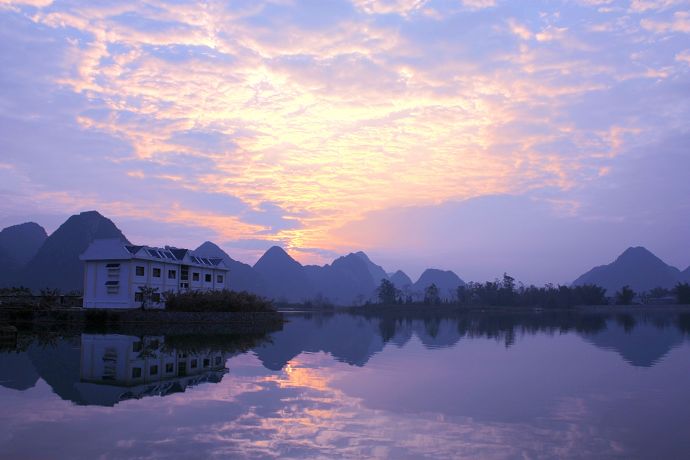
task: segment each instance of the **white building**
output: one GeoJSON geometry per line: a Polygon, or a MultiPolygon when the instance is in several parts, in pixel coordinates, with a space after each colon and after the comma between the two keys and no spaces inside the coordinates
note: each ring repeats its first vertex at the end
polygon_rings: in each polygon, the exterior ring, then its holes
{"type": "Polygon", "coordinates": [[[167,292],[202,291],[227,289],[228,268],[221,258],[206,258],[198,256],[191,250],[168,247],[163,248],[129,245],[117,239],[102,239],[94,241],[80,257],[85,263],[83,307],[88,308],[131,308],[140,307],[143,297],[139,288],[145,286],[159,289],[153,296],[151,307],[163,308],[162,294],[167,292]]]}

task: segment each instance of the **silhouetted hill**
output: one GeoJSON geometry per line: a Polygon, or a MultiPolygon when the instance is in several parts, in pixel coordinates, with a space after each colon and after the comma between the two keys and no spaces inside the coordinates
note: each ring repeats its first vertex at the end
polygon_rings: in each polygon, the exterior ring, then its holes
{"type": "Polygon", "coordinates": [[[19,281],[20,271],[36,253],[47,237],[45,230],[37,224],[33,223],[26,223],[8,227],[0,231],[0,287],[8,287],[16,285],[19,281]]]}
{"type": "Polygon", "coordinates": [[[17,279],[20,268],[20,266],[16,260],[11,256],[4,249],[0,248],[0,288],[5,287],[11,287],[17,285],[17,279]]]}
{"type": "Polygon", "coordinates": [[[318,266],[306,266],[305,269],[315,295],[323,297],[337,305],[349,305],[363,302],[372,298],[376,288],[370,265],[380,268],[368,260],[365,255],[351,253],[333,261],[332,265],[318,266]]]}
{"type": "Polygon", "coordinates": [[[195,252],[201,256],[222,258],[229,268],[229,272],[228,281],[230,289],[240,291],[246,291],[260,294],[265,290],[262,278],[250,265],[234,260],[224,251],[214,243],[207,241],[197,248],[195,252]]]}
{"type": "Polygon", "coordinates": [[[313,293],[310,288],[310,284],[304,267],[298,262],[291,257],[281,248],[277,246],[273,246],[257,261],[253,268],[266,281],[266,295],[276,300],[286,300],[290,302],[300,302],[312,297],[313,293]]]}
{"type": "Polygon", "coordinates": [[[680,274],[681,281],[690,283],[690,267],[687,267],[682,273],[681,271],[681,276],[680,274]]]}
{"type": "Polygon", "coordinates": [[[35,223],[30,222],[8,227],[0,231],[0,249],[14,259],[19,266],[24,266],[35,256],[41,246],[47,238],[46,229],[35,223]]]}
{"type": "Polygon", "coordinates": [[[607,295],[612,295],[623,286],[628,285],[637,292],[648,291],[656,287],[672,288],[679,280],[681,276],[680,271],[676,268],[668,265],[644,247],[631,247],[626,250],[612,263],[596,267],[582,275],[574,281],[573,285],[595,284],[607,289],[607,295]]]}
{"type": "Polygon", "coordinates": [[[390,276],[390,281],[394,284],[396,288],[402,290],[409,289],[412,287],[413,283],[409,276],[399,269],[397,272],[390,276]]]}
{"type": "Polygon", "coordinates": [[[362,250],[353,254],[360,258],[365,262],[367,270],[369,271],[376,286],[380,284],[382,279],[388,279],[388,275],[382,267],[372,262],[369,258],[362,250]]]}
{"type": "Polygon", "coordinates": [[[39,289],[47,287],[60,289],[66,291],[83,289],[83,262],[78,258],[93,240],[107,238],[118,238],[125,242],[130,243],[113,222],[95,211],[88,211],[72,216],[47,238],[36,254],[31,260],[21,271],[19,278],[21,283],[34,289],[39,289]]]}
{"type": "Polygon", "coordinates": [[[445,271],[437,269],[427,269],[422,274],[417,282],[413,286],[414,291],[418,293],[423,293],[426,288],[432,284],[434,284],[438,287],[441,298],[446,299],[451,299],[455,297],[455,293],[458,287],[465,284],[463,280],[458,277],[453,271],[445,271]]]}

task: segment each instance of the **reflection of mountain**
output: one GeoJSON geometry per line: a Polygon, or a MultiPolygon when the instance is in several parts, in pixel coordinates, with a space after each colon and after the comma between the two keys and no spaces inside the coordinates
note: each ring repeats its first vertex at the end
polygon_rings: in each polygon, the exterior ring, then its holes
{"type": "Polygon", "coordinates": [[[620,355],[625,361],[634,366],[643,367],[651,367],[657,363],[673,349],[683,344],[684,336],[680,330],[667,324],[660,324],[656,325],[649,322],[640,322],[630,315],[626,315],[612,320],[608,320],[606,329],[595,334],[581,334],[587,341],[600,348],[614,351],[620,355]]]}
{"type": "Polygon", "coordinates": [[[282,330],[271,335],[271,343],[263,345],[255,349],[255,353],[266,367],[272,370],[280,370],[293,358],[304,352],[325,352],[331,354],[335,359],[352,365],[363,366],[373,354],[383,350],[384,343],[374,322],[348,315],[328,315],[311,317],[295,315],[288,317],[289,321],[282,330]]]}
{"type": "Polygon", "coordinates": [[[27,353],[21,352],[0,352],[0,386],[20,390],[25,390],[33,387],[36,383],[39,377],[27,353]]]}
{"type": "Polygon", "coordinates": [[[279,370],[295,357],[304,352],[312,353],[323,352],[328,353],[338,360],[353,365],[364,366],[373,355],[381,351],[388,344],[402,347],[415,335],[426,348],[439,348],[455,346],[462,337],[478,338],[482,337],[500,340],[509,348],[520,334],[556,333],[575,332],[585,337],[588,342],[600,348],[616,350],[627,363],[636,366],[651,366],[683,341],[683,333],[669,314],[661,314],[657,317],[631,318],[620,316],[614,321],[611,314],[593,314],[572,312],[535,314],[531,313],[508,313],[494,314],[481,312],[443,315],[417,313],[411,316],[397,316],[389,314],[361,316],[341,314],[308,316],[292,315],[282,331],[272,335],[271,343],[265,344],[254,350],[264,365],[271,370],[279,370]]]}
{"type": "MultiPolygon", "coordinates": [[[[225,362],[229,356],[252,349],[267,369],[280,370],[291,360],[303,353],[327,353],[337,360],[355,366],[365,366],[373,356],[388,346],[402,348],[414,337],[427,349],[455,347],[462,338],[461,346],[476,350],[477,339],[493,339],[511,347],[521,335],[544,335],[576,333],[596,347],[615,351],[631,366],[651,367],[685,340],[689,322],[687,313],[666,313],[626,314],[563,312],[523,313],[449,312],[445,314],[431,314],[420,311],[391,311],[385,314],[345,314],[289,315],[283,330],[272,334],[270,341],[257,346],[258,337],[199,335],[157,336],[95,335],[84,334],[79,338],[60,339],[47,346],[33,342],[24,353],[0,353],[0,386],[23,391],[33,387],[40,376],[62,398],[81,405],[113,405],[122,400],[184,391],[189,386],[205,382],[219,382],[225,372],[225,362]]],[[[551,354],[549,359],[558,360],[559,356],[551,354]]]]}
{"type": "Polygon", "coordinates": [[[256,345],[260,338],[252,336],[204,336],[185,335],[165,337],[159,336],[131,336],[116,334],[82,334],[81,338],[75,337],[59,339],[47,344],[32,343],[26,352],[0,354],[0,385],[10,389],[25,390],[34,386],[40,376],[62,399],[81,405],[93,405],[112,406],[123,400],[140,398],[153,395],[163,396],[184,391],[187,387],[206,382],[219,383],[226,372],[225,363],[230,356],[256,345]]]}

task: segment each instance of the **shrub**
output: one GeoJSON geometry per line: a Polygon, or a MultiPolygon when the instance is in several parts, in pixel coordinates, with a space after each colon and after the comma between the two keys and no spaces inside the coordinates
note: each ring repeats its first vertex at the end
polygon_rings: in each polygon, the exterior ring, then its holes
{"type": "Polygon", "coordinates": [[[274,311],[272,303],[254,294],[249,293],[245,291],[239,292],[227,290],[220,290],[218,291],[194,291],[175,293],[167,293],[165,297],[166,309],[172,311],[201,312],[257,312],[274,311]]]}

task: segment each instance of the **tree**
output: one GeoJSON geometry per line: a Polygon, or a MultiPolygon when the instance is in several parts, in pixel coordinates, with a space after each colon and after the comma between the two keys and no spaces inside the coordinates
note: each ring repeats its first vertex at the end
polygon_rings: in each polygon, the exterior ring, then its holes
{"type": "Polygon", "coordinates": [[[60,289],[53,289],[47,288],[40,290],[40,306],[47,308],[55,306],[60,296],[60,289]]]}
{"type": "Polygon", "coordinates": [[[671,294],[670,290],[662,287],[655,287],[649,291],[649,297],[655,299],[659,299],[667,296],[671,294]]]}
{"type": "Polygon", "coordinates": [[[431,285],[425,288],[424,299],[424,303],[428,305],[436,305],[440,304],[439,288],[433,282],[431,285]]]}
{"type": "Polygon", "coordinates": [[[141,295],[141,309],[144,310],[153,302],[154,296],[158,293],[159,289],[148,286],[139,286],[139,292],[141,295]]]}
{"type": "Polygon", "coordinates": [[[635,292],[627,285],[622,287],[620,291],[616,292],[616,305],[631,305],[632,301],[635,296],[635,292]]]}
{"type": "Polygon", "coordinates": [[[678,283],[675,287],[674,291],[676,295],[677,301],[680,304],[690,304],[690,286],[687,282],[685,283],[678,283]]]}
{"type": "Polygon", "coordinates": [[[377,289],[379,303],[384,304],[395,304],[398,295],[398,291],[395,286],[391,281],[386,279],[382,279],[380,285],[377,289]]]}

